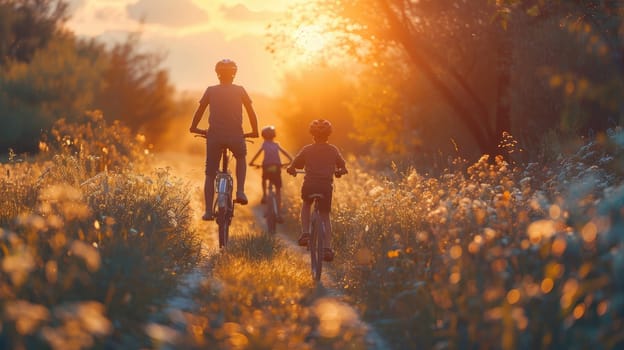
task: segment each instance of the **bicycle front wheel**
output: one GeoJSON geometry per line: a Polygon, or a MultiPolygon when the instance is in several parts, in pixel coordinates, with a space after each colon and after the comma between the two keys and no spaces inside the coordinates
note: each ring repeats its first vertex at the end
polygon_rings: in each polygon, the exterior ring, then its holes
{"type": "Polygon", "coordinates": [[[319,281],[321,276],[322,269],[323,255],[323,228],[320,216],[319,216],[318,212],[314,211],[311,216],[311,226],[310,239],[308,245],[310,251],[311,263],[311,268],[312,276],[314,280],[319,281]]]}

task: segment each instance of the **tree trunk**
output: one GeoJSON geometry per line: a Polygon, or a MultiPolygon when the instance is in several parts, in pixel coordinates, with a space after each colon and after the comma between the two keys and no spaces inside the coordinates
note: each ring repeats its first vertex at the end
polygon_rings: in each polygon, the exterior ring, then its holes
{"type": "Polygon", "coordinates": [[[428,79],[453,110],[457,113],[459,121],[465,125],[477,144],[481,152],[492,155],[496,149],[497,143],[496,136],[489,132],[489,115],[481,115],[472,111],[463,104],[460,99],[442,80],[435,71],[430,63],[424,57],[409,35],[409,31],[401,21],[398,16],[386,1],[382,0],[379,3],[386,14],[391,30],[392,35],[395,36],[395,40],[402,45],[413,62],[428,79]]]}

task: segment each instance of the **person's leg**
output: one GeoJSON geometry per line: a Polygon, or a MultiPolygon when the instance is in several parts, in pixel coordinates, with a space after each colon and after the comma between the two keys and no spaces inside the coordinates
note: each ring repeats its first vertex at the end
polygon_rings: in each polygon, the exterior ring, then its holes
{"type": "Polygon", "coordinates": [[[215,179],[221,152],[221,145],[216,142],[212,142],[208,141],[206,145],[205,184],[204,182],[205,213],[202,217],[203,220],[213,220],[214,182],[215,179]]]}
{"type": "Polygon", "coordinates": [[[330,213],[328,212],[320,212],[320,214],[321,220],[324,226],[325,230],[323,238],[324,248],[328,248],[331,249],[332,227],[331,228],[330,213]]]}
{"type": "Polygon", "coordinates": [[[215,175],[210,176],[206,175],[204,187],[205,207],[205,213],[201,219],[208,220],[213,220],[213,211],[214,191],[214,187],[215,175]]]}
{"type": "Polygon", "coordinates": [[[301,226],[301,235],[298,240],[298,244],[301,246],[307,246],[309,241],[310,233],[310,212],[312,203],[306,200],[307,201],[303,201],[300,214],[301,226]]]}
{"type": "Polygon", "coordinates": [[[241,139],[236,142],[233,142],[229,147],[233,154],[236,160],[236,202],[244,205],[248,203],[244,190],[246,175],[247,164],[246,163],[246,147],[245,140],[241,139]]]}
{"type": "Polygon", "coordinates": [[[245,182],[246,174],[246,160],[244,156],[242,157],[236,158],[236,175],[237,185],[236,194],[237,202],[243,204],[247,204],[247,200],[244,191],[245,182]]]}
{"type": "Polygon", "coordinates": [[[277,204],[277,208],[278,212],[277,214],[278,218],[278,222],[283,222],[283,220],[281,216],[281,189],[280,187],[276,187],[275,192],[277,204]]]}
{"type": "Polygon", "coordinates": [[[266,196],[268,183],[268,180],[264,174],[263,173],[262,184],[262,195],[261,204],[264,204],[266,200],[266,196]]]}
{"type": "Polygon", "coordinates": [[[323,191],[324,198],[322,198],[319,206],[321,219],[325,229],[323,238],[324,248],[324,260],[329,262],[333,260],[335,255],[333,249],[331,248],[332,244],[332,228],[331,223],[330,216],[332,197],[332,188],[331,186],[323,191]]]}

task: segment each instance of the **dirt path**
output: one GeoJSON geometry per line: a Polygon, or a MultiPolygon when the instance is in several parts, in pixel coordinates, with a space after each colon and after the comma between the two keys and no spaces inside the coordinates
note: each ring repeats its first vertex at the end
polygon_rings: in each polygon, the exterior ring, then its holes
{"type": "MultiPolygon", "coordinates": [[[[205,271],[211,267],[206,266],[211,255],[217,251],[217,225],[212,222],[204,222],[200,220],[203,208],[203,185],[204,177],[203,170],[204,166],[203,157],[198,155],[175,153],[162,153],[157,155],[159,160],[158,167],[167,168],[174,175],[182,179],[187,185],[191,195],[195,230],[199,233],[203,243],[206,264],[201,264],[183,278],[176,294],[167,301],[168,306],[161,318],[165,315],[174,316],[182,312],[193,312],[201,307],[195,297],[205,278],[205,271]]],[[[336,282],[332,280],[331,273],[325,272],[321,281],[312,292],[314,299],[311,306],[312,313],[316,312],[321,323],[318,327],[322,329],[323,319],[328,325],[337,322],[350,329],[357,329],[357,333],[365,335],[366,349],[385,349],[389,348],[380,335],[369,325],[362,321],[356,309],[347,303],[347,299],[336,286],[336,282]]],[[[248,168],[246,191],[250,201],[250,206],[236,206],[235,220],[245,221],[246,226],[257,232],[261,233],[264,229],[263,208],[258,204],[261,197],[259,171],[248,168]]],[[[288,251],[305,266],[309,263],[309,256],[306,250],[300,247],[279,226],[278,231],[278,237],[288,251]]],[[[233,232],[232,239],[236,240],[236,232],[233,232]]],[[[166,348],[176,348],[174,344],[166,348]]]]}

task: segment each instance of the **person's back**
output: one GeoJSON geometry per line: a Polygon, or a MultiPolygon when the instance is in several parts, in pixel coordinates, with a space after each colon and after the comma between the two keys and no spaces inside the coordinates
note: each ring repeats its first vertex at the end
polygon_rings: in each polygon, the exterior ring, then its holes
{"type": "Polygon", "coordinates": [[[281,166],[281,160],[279,155],[280,149],[279,144],[275,142],[271,139],[272,140],[266,140],[266,138],[261,147],[264,154],[262,165],[265,166],[269,166],[274,165],[281,166]]]}
{"type": "Polygon", "coordinates": [[[246,103],[251,103],[251,100],[242,86],[231,84],[220,84],[208,87],[199,103],[207,103],[209,106],[209,120],[208,137],[235,138],[233,137],[243,138],[243,105],[246,103]]]}
{"type": "Polygon", "coordinates": [[[332,184],[334,175],[337,168],[344,168],[345,164],[337,148],[333,145],[326,142],[317,142],[304,146],[300,152],[301,156],[297,158],[293,166],[304,168],[305,172],[304,181],[310,183],[332,184]]]}
{"type": "Polygon", "coordinates": [[[313,120],[309,128],[315,143],[304,146],[295,157],[287,172],[292,175],[296,175],[296,169],[305,169],[305,176],[301,191],[301,197],[303,201],[301,209],[301,234],[298,240],[299,245],[307,246],[310,235],[310,212],[312,204],[311,194],[319,194],[323,195],[319,200],[319,211],[326,230],[324,253],[324,261],[333,261],[334,253],[330,246],[332,230],[330,219],[334,175],[339,176],[347,173],[345,161],[336,147],[327,142],[332,130],[331,122],[323,119],[313,120]]]}

